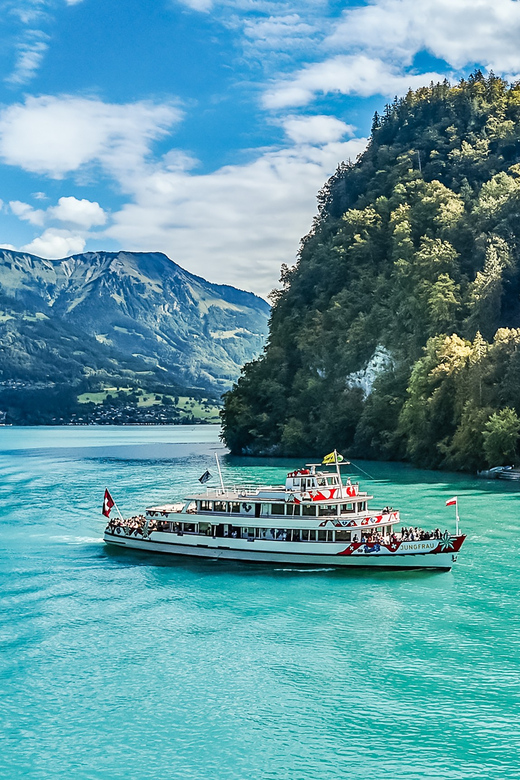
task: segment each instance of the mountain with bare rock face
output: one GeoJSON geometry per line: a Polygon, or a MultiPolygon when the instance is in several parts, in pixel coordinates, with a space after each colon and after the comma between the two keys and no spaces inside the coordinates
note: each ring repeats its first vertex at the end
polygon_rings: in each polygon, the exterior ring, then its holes
{"type": "Polygon", "coordinates": [[[95,390],[107,385],[154,388],[160,385],[171,387],[177,394],[188,388],[204,391],[216,398],[237,378],[241,366],[261,353],[266,337],[269,305],[254,294],[225,285],[216,285],[186,271],[161,253],[111,252],[90,252],[59,260],[49,260],[21,252],[0,250],[0,388],[66,385],[82,391],[95,390]]]}

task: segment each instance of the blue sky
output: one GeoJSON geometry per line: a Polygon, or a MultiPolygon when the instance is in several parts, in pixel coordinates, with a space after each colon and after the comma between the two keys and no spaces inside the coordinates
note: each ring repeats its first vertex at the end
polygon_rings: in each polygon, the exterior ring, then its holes
{"type": "Polygon", "coordinates": [[[364,149],[373,113],[394,97],[437,78],[457,79],[477,66],[515,80],[520,72],[520,0],[374,0],[370,2],[222,0],[3,0],[0,21],[3,45],[0,52],[0,245],[52,258],[95,249],[161,251],[187,269],[216,282],[232,284],[265,295],[277,284],[281,262],[293,264],[301,237],[308,231],[316,210],[316,193],[341,160],[353,158],[364,149]]]}

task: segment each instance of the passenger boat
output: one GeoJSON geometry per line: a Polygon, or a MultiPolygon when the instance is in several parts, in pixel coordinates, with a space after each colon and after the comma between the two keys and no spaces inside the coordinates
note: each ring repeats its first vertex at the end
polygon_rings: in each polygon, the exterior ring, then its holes
{"type": "MultiPolygon", "coordinates": [[[[287,474],[285,485],[247,486],[226,488],[222,480],[219,488],[189,495],[181,503],[150,506],[145,513],[128,518],[109,519],[103,538],[108,544],[152,552],[239,561],[297,565],[348,567],[374,567],[394,569],[451,569],[466,537],[459,533],[457,512],[457,528],[454,534],[448,531],[401,528],[399,512],[388,506],[376,511],[368,508],[373,496],[361,490],[359,483],[341,477],[339,463],[335,461],[336,471],[322,470],[322,464],[311,464],[287,474]]],[[[108,517],[111,507],[115,505],[107,489],[103,512],[108,517]]]]}

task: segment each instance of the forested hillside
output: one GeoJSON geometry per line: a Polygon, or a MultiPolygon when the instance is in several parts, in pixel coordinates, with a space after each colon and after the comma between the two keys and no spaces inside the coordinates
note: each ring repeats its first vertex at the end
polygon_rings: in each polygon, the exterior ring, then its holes
{"type": "Polygon", "coordinates": [[[511,86],[497,77],[476,73],[452,87],[446,82],[411,92],[387,107],[380,118],[376,113],[367,150],[354,164],[342,163],[319,195],[319,213],[308,236],[303,239],[295,267],[282,269],[282,289],[275,293],[268,342],[262,358],[246,365],[236,386],[226,395],[223,419],[225,440],[234,452],[283,454],[324,453],[336,447],[360,458],[407,459],[421,466],[467,469],[513,461],[517,455],[520,414],[520,84],[511,86]]]}

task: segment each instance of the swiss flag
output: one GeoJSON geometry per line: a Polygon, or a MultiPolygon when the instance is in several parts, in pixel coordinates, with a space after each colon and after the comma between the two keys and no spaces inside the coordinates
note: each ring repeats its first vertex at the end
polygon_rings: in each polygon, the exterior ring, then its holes
{"type": "Polygon", "coordinates": [[[108,490],[109,489],[105,489],[102,512],[103,516],[110,517],[110,512],[115,503],[110,494],[108,490]]]}

